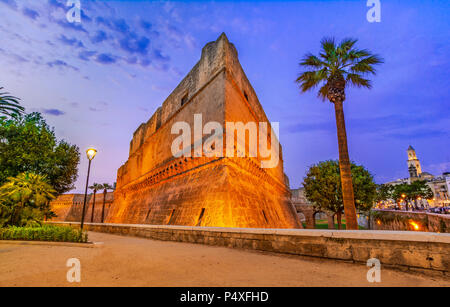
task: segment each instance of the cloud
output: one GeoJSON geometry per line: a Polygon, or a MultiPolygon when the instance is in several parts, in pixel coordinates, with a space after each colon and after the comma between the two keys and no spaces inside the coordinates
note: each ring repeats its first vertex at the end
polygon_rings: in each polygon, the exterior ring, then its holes
{"type": "Polygon", "coordinates": [[[117,62],[115,61],[117,61],[115,56],[108,54],[106,54],[102,53],[104,54],[99,54],[96,58],[96,62],[103,64],[112,64],[117,62]]]}
{"type": "Polygon", "coordinates": [[[24,7],[22,10],[23,15],[31,19],[35,20],[41,15],[38,12],[32,9],[24,7]]]}
{"type": "Polygon", "coordinates": [[[106,111],[107,107],[108,107],[108,103],[104,102],[100,102],[95,105],[98,105],[94,107],[94,106],[89,107],[89,110],[93,112],[101,112],[106,111]]]}
{"type": "Polygon", "coordinates": [[[84,44],[79,40],[75,38],[68,38],[63,34],[58,37],[58,39],[59,41],[66,45],[75,47],[80,48],[84,48],[84,44]]]}
{"type": "Polygon", "coordinates": [[[48,66],[52,68],[55,67],[69,68],[75,70],[75,71],[79,71],[79,69],[78,68],[68,64],[67,62],[60,60],[56,60],[54,61],[48,62],[47,65],[48,66]]]}
{"type": "Polygon", "coordinates": [[[100,43],[108,39],[108,34],[107,36],[106,32],[99,30],[101,31],[97,31],[93,37],[91,37],[91,42],[97,44],[95,43],[100,43]]]}
{"type": "Polygon", "coordinates": [[[81,18],[82,22],[86,22],[90,23],[92,22],[92,18],[90,18],[87,14],[86,16],[85,10],[82,9],[81,12],[81,18]]]}
{"type": "Polygon", "coordinates": [[[17,10],[18,8],[18,6],[15,0],[0,0],[0,3],[3,3],[12,9],[17,10]]]}
{"type": "Polygon", "coordinates": [[[78,54],[78,58],[84,61],[89,61],[91,58],[92,57],[98,52],[95,51],[83,51],[78,54]]]}
{"type": "Polygon", "coordinates": [[[144,55],[148,54],[148,50],[150,42],[150,40],[146,37],[135,38],[133,37],[128,36],[124,38],[119,42],[121,49],[131,54],[135,54],[135,53],[139,54],[144,55]]]}
{"type": "Polygon", "coordinates": [[[65,114],[65,112],[61,110],[57,109],[42,109],[41,112],[48,115],[57,116],[61,116],[65,114]]]}
{"type": "Polygon", "coordinates": [[[5,50],[1,48],[0,49],[0,54],[2,54],[7,57],[13,60],[14,62],[19,63],[24,63],[29,62],[29,60],[18,54],[14,53],[8,52],[5,50]]]}
{"type": "Polygon", "coordinates": [[[115,31],[123,34],[128,32],[130,28],[130,27],[125,20],[126,19],[120,18],[120,19],[97,16],[95,20],[98,25],[102,25],[107,28],[113,31],[115,31]]]}
{"type": "MultiPolygon", "coordinates": [[[[382,137],[387,137],[395,139],[413,139],[437,137],[448,137],[450,133],[439,128],[440,122],[446,120],[441,116],[440,120],[435,120],[430,126],[430,118],[438,118],[438,114],[431,114],[423,112],[419,114],[395,114],[386,116],[382,116],[354,118],[348,118],[346,121],[348,131],[356,131],[360,134],[375,134],[382,137]]],[[[333,116],[327,121],[308,122],[307,120],[288,126],[286,130],[290,133],[310,133],[322,131],[335,133],[337,127],[333,116]]]]}
{"type": "Polygon", "coordinates": [[[72,31],[82,32],[87,34],[88,32],[84,27],[77,23],[71,23],[69,22],[65,19],[61,20],[57,20],[55,23],[61,27],[65,29],[74,30],[72,31]]]}
{"type": "Polygon", "coordinates": [[[152,29],[153,25],[149,22],[141,19],[139,22],[139,26],[143,29],[147,31],[150,31],[152,29]]]}
{"type": "Polygon", "coordinates": [[[59,9],[66,10],[66,6],[62,3],[56,0],[48,0],[48,4],[50,8],[56,10],[54,9],[59,9]]]}
{"type": "MultiPolygon", "coordinates": [[[[49,35],[41,42],[45,45],[42,49],[37,47],[25,57],[14,57],[15,62],[25,62],[29,58],[31,62],[53,68],[68,68],[74,71],[81,71],[74,64],[73,59],[86,62],[92,61],[109,66],[117,65],[138,66],[145,69],[151,67],[158,70],[173,72],[170,62],[171,58],[167,53],[166,47],[172,45],[174,40],[181,45],[191,45],[191,36],[186,34],[183,28],[167,20],[153,21],[145,17],[127,18],[119,11],[102,2],[95,1],[83,3],[82,12],[82,23],[71,23],[67,21],[65,16],[67,11],[66,0],[47,0],[39,2],[30,2],[36,5],[31,8],[21,4],[15,0],[0,0],[0,5],[3,4],[20,11],[24,17],[34,20],[39,20],[39,27],[45,28],[49,35]],[[64,46],[68,46],[79,49],[69,54],[64,46]],[[50,53],[43,51],[50,46],[52,50],[52,58],[48,58],[50,53]]],[[[12,29],[6,29],[12,35],[16,32],[12,29]]],[[[4,48],[11,53],[13,49],[4,48]]]]}

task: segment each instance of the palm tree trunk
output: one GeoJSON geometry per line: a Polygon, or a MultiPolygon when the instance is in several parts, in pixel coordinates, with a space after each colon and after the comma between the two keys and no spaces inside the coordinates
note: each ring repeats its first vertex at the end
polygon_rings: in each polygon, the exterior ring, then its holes
{"type": "Polygon", "coordinates": [[[95,222],[94,221],[95,204],[96,198],[96,192],[94,189],[93,201],[92,208],[91,219],[91,223],[95,222]]]}
{"type": "Polygon", "coordinates": [[[357,230],[358,228],[357,222],[353,188],[350,163],[348,151],[347,139],[343,106],[343,102],[339,100],[334,102],[337,130],[339,149],[339,158],[340,172],[342,187],[344,210],[346,221],[346,230],[357,230]]]}
{"type": "Polygon", "coordinates": [[[106,197],[107,191],[105,188],[104,193],[103,203],[102,212],[101,223],[104,223],[104,213],[105,209],[106,197]]]}

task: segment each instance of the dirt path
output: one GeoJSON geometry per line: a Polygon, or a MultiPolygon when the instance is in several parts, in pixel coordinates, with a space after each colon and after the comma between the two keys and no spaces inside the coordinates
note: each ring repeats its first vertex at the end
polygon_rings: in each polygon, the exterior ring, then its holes
{"type": "MultiPolygon", "coordinates": [[[[225,248],[183,243],[157,241],[97,233],[90,233],[90,239],[96,242],[104,242],[103,247],[91,248],[35,245],[31,246],[8,244],[0,244],[0,286],[166,286],[374,286],[366,281],[367,266],[336,261],[270,254],[225,248]],[[81,284],[68,284],[66,277],[67,272],[66,261],[70,258],[78,258],[81,263],[81,284]]],[[[410,274],[382,268],[380,286],[450,286],[450,281],[439,277],[430,277],[417,274],[410,274]]]]}

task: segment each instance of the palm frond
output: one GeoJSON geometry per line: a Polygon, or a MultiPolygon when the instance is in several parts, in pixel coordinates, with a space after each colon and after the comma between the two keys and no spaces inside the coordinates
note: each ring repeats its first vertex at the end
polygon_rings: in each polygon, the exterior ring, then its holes
{"type": "Polygon", "coordinates": [[[327,99],[328,91],[328,87],[325,83],[325,85],[323,85],[320,89],[318,93],[318,97],[323,101],[325,101],[327,99]]]}
{"type": "Polygon", "coordinates": [[[301,60],[300,65],[301,66],[313,68],[322,68],[323,66],[327,66],[327,63],[326,63],[322,61],[317,57],[310,53],[307,53],[304,58],[301,60]]]}
{"type": "MultiPolygon", "coordinates": [[[[19,101],[20,99],[16,97],[10,95],[9,93],[5,92],[1,92],[0,95],[0,113],[3,114],[8,115],[19,114],[23,113],[25,109],[20,105],[19,101]]],[[[4,89],[0,86],[0,90],[4,89]]]]}
{"type": "Polygon", "coordinates": [[[307,71],[303,73],[298,77],[296,81],[299,85],[303,93],[319,85],[321,82],[326,80],[328,76],[327,71],[328,73],[328,68],[325,68],[320,70],[314,71],[307,71]]]}
{"type": "Polygon", "coordinates": [[[338,56],[345,57],[358,41],[357,39],[350,38],[346,38],[342,40],[337,49],[338,56]]]}
{"type": "Polygon", "coordinates": [[[308,52],[299,64],[309,70],[300,74],[296,81],[303,92],[313,89],[321,85],[318,96],[324,100],[327,98],[328,88],[330,82],[333,84],[332,76],[347,80],[343,86],[350,86],[370,88],[372,87],[371,81],[364,76],[371,74],[376,74],[375,66],[384,62],[381,57],[365,49],[356,49],[355,47],[358,40],[351,38],[344,38],[337,46],[335,39],[331,37],[326,37],[321,40],[321,50],[318,57],[308,52]]]}
{"type": "Polygon", "coordinates": [[[336,50],[336,46],[335,39],[331,37],[326,37],[321,40],[321,44],[322,48],[325,52],[328,57],[335,56],[336,50]]]}
{"type": "Polygon", "coordinates": [[[347,76],[346,81],[352,85],[361,88],[359,87],[364,87],[370,89],[372,88],[372,85],[370,80],[364,78],[357,74],[348,73],[347,76]]]}
{"type": "Polygon", "coordinates": [[[362,74],[370,73],[375,74],[376,72],[374,65],[380,64],[384,62],[383,61],[379,56],[375,55],[371,55],[369,56],[364,58],[357,62],[349,68],[352,73],[364,73],[362,74]]]}

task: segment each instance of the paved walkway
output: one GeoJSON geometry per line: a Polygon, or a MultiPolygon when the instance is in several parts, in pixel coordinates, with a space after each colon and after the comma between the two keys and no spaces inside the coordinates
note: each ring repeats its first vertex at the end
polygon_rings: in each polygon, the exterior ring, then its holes
{"type": "MultiPolygon", "coordinates": [[[[66,281],[67,270],[66,261],[70,258],[78,258],[81,262],[81,286],[374,286],[366,281],[367,266],[342,262],[272,254],[184,243],[166,242],[96,233],[89,233],[90,239],[96,242],[104,242],[103,246],[94,248],[36,245],[0,244],[0,286],[74,286],[66,281]]],[[[429,277],[417,274],[405,273],[382,268],[382,286],[450,286],[450,281],[439,277],[429,277]]]]}

